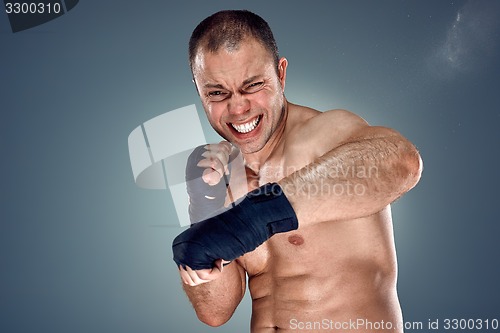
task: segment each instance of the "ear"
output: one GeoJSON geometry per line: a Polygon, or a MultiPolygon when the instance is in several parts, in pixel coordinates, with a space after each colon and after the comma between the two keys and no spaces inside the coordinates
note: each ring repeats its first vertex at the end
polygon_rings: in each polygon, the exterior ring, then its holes
{"type": "Polygon", "coordinates": [[[288,64],[287,58],[281,57],[278,64],[278,72],[279,80],[281,84],[283,92],[285,90],[286,76],[286,72],[288,64]]]}

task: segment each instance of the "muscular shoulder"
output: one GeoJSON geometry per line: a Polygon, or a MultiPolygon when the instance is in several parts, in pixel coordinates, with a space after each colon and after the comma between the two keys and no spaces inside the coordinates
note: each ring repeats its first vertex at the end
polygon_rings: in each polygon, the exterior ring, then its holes
{"type": "Polygon", "coordinates": [[[290,122],[291,126],[288,138],[288,143],[292,146],[299,147],[310,152],[315,157],[320,156],[332,149],[338,146],[364,128],[368,127],[368,123],[363,119],[355,114],[346,110],[340,109],[331,110],[323,112],[300,106],[292,105],[290,108],[290,122]]]}

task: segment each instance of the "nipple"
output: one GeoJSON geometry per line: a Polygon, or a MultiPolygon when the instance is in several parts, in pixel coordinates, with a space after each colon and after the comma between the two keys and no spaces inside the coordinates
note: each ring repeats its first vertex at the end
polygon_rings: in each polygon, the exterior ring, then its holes
{"type": "Polygon", "coordinates": [[[289,235],[288,240],[291,244],[299,246],[303,244],[304,242],[304,240],[302,236],[295,234],[294,234],[290,236],[289,235]]]}

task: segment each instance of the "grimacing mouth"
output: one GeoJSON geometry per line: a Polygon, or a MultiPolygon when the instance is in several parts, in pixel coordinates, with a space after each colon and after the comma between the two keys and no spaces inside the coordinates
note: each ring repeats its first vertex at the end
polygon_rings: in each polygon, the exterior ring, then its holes
{"type": "Polygon", "coordinates": [[[229,123],[233,129],[239,133],[244,134],[248,133],[252,131],[257,127],[260,122],[262,118],[262,115],[258,115],[258,116],[247,122],[240,124],[229,123]]]}

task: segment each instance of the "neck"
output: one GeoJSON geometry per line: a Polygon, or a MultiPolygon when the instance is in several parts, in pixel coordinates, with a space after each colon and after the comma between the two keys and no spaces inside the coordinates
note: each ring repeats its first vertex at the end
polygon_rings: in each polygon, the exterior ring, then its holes
{"type": "Polygon", "coordinates": [[[270,138],[262,149],[255,153],[243,154],[245,161],[246,166],[254,172],[258,174],[261,167],[280,146],[284,139],[284,134],[288,117],[288,104],[285,98],[282,114],[277,127],[273,133],[270,138]]]}

